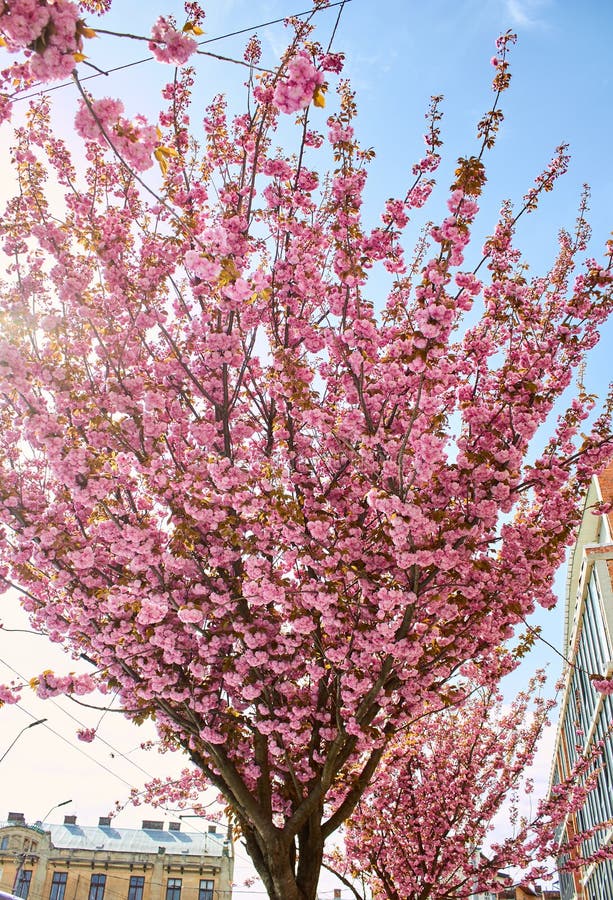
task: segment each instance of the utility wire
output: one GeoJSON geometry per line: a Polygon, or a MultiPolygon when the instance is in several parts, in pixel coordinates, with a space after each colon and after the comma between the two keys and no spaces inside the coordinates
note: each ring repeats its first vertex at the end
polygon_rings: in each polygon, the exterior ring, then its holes
{"type": "MultiPolygon", "coordinates": [[[[43,727],[48,730],[67,744],[73,749],[81,754],[127,786],[132,789],[133,785],[115,772],[76,745],[63,735],[54,729],[46,723],[41,723],[43,727]]],[[[17,708],[31,718],[35,720],[36,716],[20,704],[15,704],[17,708]]]]}
{"type": "MultiPolygon", "coordinates": [[[[246,845],[233,840],[232,843],[235,858],[239,858],[242,859],[251,865],[253,865],[253,860],[240,848],[246,845]]],[[[181,814],[179,811],[166,807],[166,811],[171,813],[177,815],[179,819],[191,818],[194,817],[206,822],[214,823],[216,825],[220,824],[219,821],[200,816],[193,816],[189,814],[181,814]]],[[[189,827],[193,829],[197,833],[204,835],[208,833],[191,825],[189,827]]]]}
{"type": "MultiPolygon", "coordinates": [[[[47,729],[66,743],[75,750],[116,778],[131,788],[134,786],[132,785],[116,773],[87,753],[81,748],[76,745],[54,729],[45,723],[40,723],[47,729]]],[[[234,855],[242,858],[250,863],[252,862],[250,857],[240,850],[234,842],[234,855]]],[[[36,719],[37,717],[20,704],[16,704],[17,708],[33,719],[36,719]]],[[[20,674],[9,665],[0,659],[1,662],[18,675],[20,674]]],[[[208,833],[199,830],[201,829],[194,828],[196,832],[205,835],[208,833]]],[[[182,818],[186,814],[180,814],[178,818],[182,818]]],[[[213,819],[207,820],[205,817],[204,821],[214,821],[213,819]]],[[[60,707],[59,707],[62,712],[67,712],[60,707]]],[[[128,761],[136,765],[133,761],[128,759],[128,761]]],[[[175,812],[170,810],[166,809],[167,812],[175,812]]],[[[56,702],[54,705],[59,706],[56,702]]],[[[152,779],[154,776],[149,775],[152,779]]],[[[104,741],[102,743],[108,743],[104,741]]],[[[119,754],[123,756],[125,754],[119,754]]],[[[219,824],[217,821],[215,824],[219,824]]]]}
{"type": "MultiPolygon", "coordinates": [[[[337,0],[328,5],[292,14],[240,29],[220,35],[198,42],[199,47],[250,32],[253,32],[266,27],[283,22],[288,18],[301,18],[325,10],[343,6],[352,0],[337,0]]],[[[80,78],[80,82],[84,82],[131,68],[155,60],[154,56],[148,56],[121,65],[80,78]]],[[[51,87],[33,91],[20,96],[18,91],[11,99],[14,103],[53,92],[74,85],[74,81],[70,80],[51,87]]],[[[235,60],[225,60],[235,62],[235,60]]]]}
{"type": "MultiPolygon", "coordinates": [[[[108,747],[114,754],[122,757],[150,779],[154,779],[156,777],[111,744],[103,738],[96,734],[96,740],[108,747]]],[[[48,698],[45,702],[49,702],[80,726],[84,728],[90,727],[72,714],[52,698],[48,698]]],[[[21,679],[25,683],[29,682],[27,678],[8,663],[4,659],[0,658],[0,663],[2,664],[21,679]]],[[[82,749],[73,744],[78,751],[82,749]]]]}
{"type": "MultiPolygon", "coordinates": [[[[89,754],[76,744],[61,734],[45,723],[41,723],[47,729],[66,743],[72,748],[133,789],[133,785],[108,767],[89,754]]],[[[152,780],[156,780],[157,776],[154,776],[131,759],[124,753],[118,750],[97,734],[96,739],[108,747],[116,754],[125,759],[152,780]]],[[[89,727],[65,710],[62,706],[49,697],[45,702],[54,704],[58,709],[76,722],[84,728],[89,727]]],[[[26,678],[4,660],[0,658],[0,662],[25,682],[26,678]]],[[[17,703],[16,707],[35,720],[36,716],[17,703]]],[[[170,809],[166,806],[159,807],[166,812],[174,813],[175,811],[170,809]]],[[[171,783],[178,783],[179,779],[171,783]]]]}

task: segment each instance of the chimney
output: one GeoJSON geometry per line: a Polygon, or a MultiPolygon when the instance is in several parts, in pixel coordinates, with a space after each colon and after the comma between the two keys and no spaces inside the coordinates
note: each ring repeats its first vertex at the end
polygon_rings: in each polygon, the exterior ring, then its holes
{"type": "Polygon", "coordinates": [[[76,825],[77,819],[76,815],[65,815],[64,818],[64,825],[76,825]]]}
{"type": "Polygon", "coordinates": [[[334,895],[334,900],[340,900],[341,896],[341,889],[335,887],[333,897],[334,895]]]}
{"type": "Polygon", "coordinates": [[[25,825],[25,815],[21,812],[8,812],[8,823],[15,824],[21,824],[25,825]]]}
{"type": "Polygon", "coordinates": [[[208,828],[208,833],[211,834],[216,834],[217,830],[216,825],[209,825],[208,828]]]}
{"type": "Polygon", "coordinates": [[[99,821],[98,826],[101,827],[110,827],[111,825],[111,818],[109,817],[99,817],[99,821]]]}
{"type": "Polygon", "coordinates": [[[147,820],[142,820],[142,830],[163,830],[163,821],[147,820]]]}
{"type": "Polygon", "coordinates": [[[177,822],[169,822],[169,831],[178,832],[180,831],[181,827],[181,823],[177,822]]]}

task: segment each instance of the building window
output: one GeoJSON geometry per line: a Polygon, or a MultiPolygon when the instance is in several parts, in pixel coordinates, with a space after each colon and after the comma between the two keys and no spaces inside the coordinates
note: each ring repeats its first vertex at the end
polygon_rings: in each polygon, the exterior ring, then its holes
{"type": "Polygon", "coordinates": [[[169,878],[167,882],[166,896],[166,900],[180,900],[182,883],[182,879],[178,878],[169,878]]]}
{"type": "Polygon", "coordinates": [[[49,900],[64,900],[64,896],[67,882],[67,872],[54,872],[53,875],[49,900]]]}
{"type": "Polygon", "coordinates": [[[199,891],[198,900],[213,900],[214,880],[200,880],[199,887],[199,891]]]}
{"type": "Polygon", "coordinates": [[[88,900],[103,900],[105,887],[106,875],[102,874],[93,874],[91,877],[89,895],[88,900]]]}
{"type": "Polygon", "coordinates": [[[128,895],[128,900],[142,900],[144,885],[144,876],[131,876],[130,879],[128,895]]]}
{"type": "Polygon", "coordinates": [[[19,869],[17,873],[13,889],[13,893],[17,896],[25,899],[28,897],[29,889],[32,875],[32,871],[30,870],[19,869]]]}
{"type": "Polygon", "coordinates": [[[3,836],[0,842],[0,850],[3,850],[8,848],[8,844],[9,840],[8,836],[3,836]]]}

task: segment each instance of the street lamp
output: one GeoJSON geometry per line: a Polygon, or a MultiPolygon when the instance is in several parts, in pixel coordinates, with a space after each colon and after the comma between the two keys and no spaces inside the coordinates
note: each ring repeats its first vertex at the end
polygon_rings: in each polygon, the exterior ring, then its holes
{"type": "Polygon", "coordinates": [[[73,802],[72,799],[68,799],[57,804],[51,807],[40,822],[41,826],[45,823],[50,813],[59,808],[69,804],[73,802]]]}
{"type": "Polygon", "coordinates": [[[0,763],[3,761],[9,752],[19,739],[23,733],[27,730],[36,726],[42,724],[48,720],[44,718],[35,721],[24,727],[17,735],[4,753],[0,758],[0,763]]]}

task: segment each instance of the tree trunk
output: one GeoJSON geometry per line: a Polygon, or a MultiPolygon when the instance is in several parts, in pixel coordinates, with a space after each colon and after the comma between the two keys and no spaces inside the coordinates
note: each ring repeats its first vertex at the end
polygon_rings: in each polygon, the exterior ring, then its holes
{"type": "Polygon", "coordinates": [[[317,889],[323,857],[323,841],[319,822],[314,815],[307,823],[297,837],[290,838],[279,831],[277,842],[265,841],[255,830],[242,828],[247,850],[271,900],[317,900],[317,889]]]}

